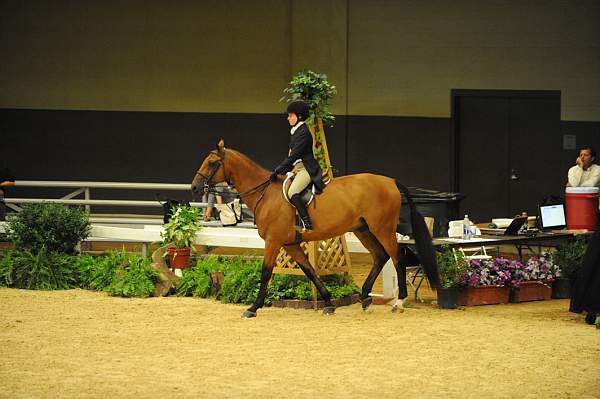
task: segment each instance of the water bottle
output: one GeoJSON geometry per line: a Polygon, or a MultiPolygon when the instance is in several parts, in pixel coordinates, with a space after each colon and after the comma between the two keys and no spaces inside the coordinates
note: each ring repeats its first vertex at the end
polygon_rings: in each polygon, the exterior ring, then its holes
{"type": "Polygon", "coordinates": [[[465,214],[463,221],[463,230],[462,239],[467,240],[471,238],[471,226],[470,228],[471,223],[469,219],[467,214],[465,214]]]}

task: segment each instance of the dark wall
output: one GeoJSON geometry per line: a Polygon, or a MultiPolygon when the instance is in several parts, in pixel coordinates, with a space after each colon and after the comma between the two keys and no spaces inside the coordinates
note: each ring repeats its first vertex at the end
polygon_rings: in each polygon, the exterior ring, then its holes
{"type": "Polygon", "coordinates": [[[405,185],[445,191],[450,190],[450,170],[449,166],[450,158],[450,118],[445,118],[353,116],[348,118],[347,163],[347,173],[373,172],[382,174],[399,179],[405,185]]]}
{"type": "MultiPolygon", "coordinates": [[[[196,171],[203,159],[221,137],[225,139],[226,145],[244,152],[270,170],[285,156],[287,143],[287,122],[282,114],[219,114],[144,112],[83,111],[2,109],[0,113],[0,135],[2,139],[0,154],[19,180],[53,180],[108,181],[171,183],[190,183],[196,171]]],[[[156,193],[145,190],[96,190],[91,194],[94,199],[152,199],[156,193]]],[[[63,195],[72,190],[48,190],[15,187],[8,195],[15,197],[41,197],[63,195]]],[[[168,192],[160,195],[180,199],[190,199],[190,193],[168,192]]],[[[147,213],[156,213],[149,209],[147,213]]]]}
{"type": "MultiPolygon", "coordinates": [[[[226,145],[246,154],[268,169],[274,168],[286,155],[289,127],[283,114],[231,114],[87,111],[2,109],[0,113],[0,130],[3,140],[0,156],[7,161],[20,180],[74,180],[160,182],[185,183],[190,181],[204,156],[212,149],[219,138],[225,138],[226,145]]],[[[338,117],[333,127],[326,128],[330,157],[337,174],[372,172],[400,178],[405,184],[447,190],[449,178],[447,169],[449,120],[444,118],[365,117],[338,117]],[[431,160],[442,166],[441,171],[427,166],[431,160]]]]}
{"type": "MultiPolygon", "coordinates": [[[[189,183],[203,158],[214,147],[217,140],[223,136],[227,146],[241,151],[269,170],[273,168],[286,156],[289,126],[283,114],[189,113],[0,109],[0,157],[5,160],[20,180],[72,180],[189,183]]],[[[382,174],[397,178],[405,185],[451,192],[450,143],[450,118],[438,118],[362,116],[336,117],[335,125],[326,129],[329,151],[336,175],[366,172],[382,174]]],[[[600,148],[600,123],[562,121],[561,134],[576,134],[578,146],[585,143],[600,148]]],[[[141,191],[128,192],[103,190],[93,193],[93,198],[127,199],[132,198],[152,199],[153,193],[141,191]]],[[[549,159],[548,162],[560,162],[565,173],[576,157],[577,151],[565,151],[560,159],[549,159]]],[[[15,197],[44,195],[40,189],[15,188],[8,195],[15,197]]],[[[176,198],[188,199],[189,193],[177,193],[176,198]]],[[[482,149],[481,156],[484,160],[490,149],[482,149]]]]}

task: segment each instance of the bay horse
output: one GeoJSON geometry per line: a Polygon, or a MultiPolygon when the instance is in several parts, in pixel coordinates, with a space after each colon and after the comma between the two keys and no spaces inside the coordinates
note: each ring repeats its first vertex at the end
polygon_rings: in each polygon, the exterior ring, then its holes
{"type": "Polygon", "coordinates": [[[224,181],[234,185],[245,204],[254,211],[255,221],[260,236],[265,242],[264,256],[259,293],[253,304],[244,312],[243,317],[255,317],[259,308],[263,307],[269,282],[281,247],[283,247],[318,290],[324,302],[323,314],[333,314],[335,310],[329,293],[301,248],[300,242],[323,240],[353,232],[373,257],[373,265],[362,287],[361,296],[362,307],[364,311],[371,305],[372,299],[369,295],[376,279],[386,262],[391,256],[396,269],[400,291],[393,310],[403,310],[403,301],[408,295],[406,287],[406,270],[401,261],[403,255],[396,237],[396,227],[400,217],[401,195],[406,197],[411,210],[411,224],[420,260],[431,287],[439,287],[439,278],[434,248],[423,218],[416,209],[408,189],[392,178],[373,174],[357,174],[338,177],[331,180],[323,192],[314,199],[308,207],[314,230],[300,234],[295,228],[295,208],[284,199],[282,191],[283,178],[271,183],[269,177],[271,173],[238,151],[226,147],[222,138],[214,150],[207,155],[196,173],[191,185],[192,194],[198,194],[216,184],[224,181]]]}

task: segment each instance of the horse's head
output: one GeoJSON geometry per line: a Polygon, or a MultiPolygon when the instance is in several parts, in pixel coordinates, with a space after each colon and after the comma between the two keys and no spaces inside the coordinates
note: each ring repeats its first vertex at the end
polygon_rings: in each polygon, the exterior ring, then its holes
{"type": "Polygon", "coordinates": [[[202,190],[206,189],[216,184],[227,180],[224,161],[226,152],[223,139],[220,139],[217,144],[216,149],[210,152],[206,157],[197,171],[191,185],[192,194],[198,194],[202,192],[202,190]]]}

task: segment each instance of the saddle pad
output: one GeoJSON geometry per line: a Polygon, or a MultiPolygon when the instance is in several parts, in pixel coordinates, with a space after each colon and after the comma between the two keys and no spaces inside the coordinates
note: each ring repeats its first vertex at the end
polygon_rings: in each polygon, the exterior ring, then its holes
{"type": "MultiPolygon", "coordinates": [[[[311,182],[300,194],[303,203],[307,206],[311,203],[314,197],[314,186],[311,182]]],[[[284,198],[290,203],[287,193],[290,186],[294,178],[294,174],[289,173],[283,183],[282,187],[284,198]]]]}

